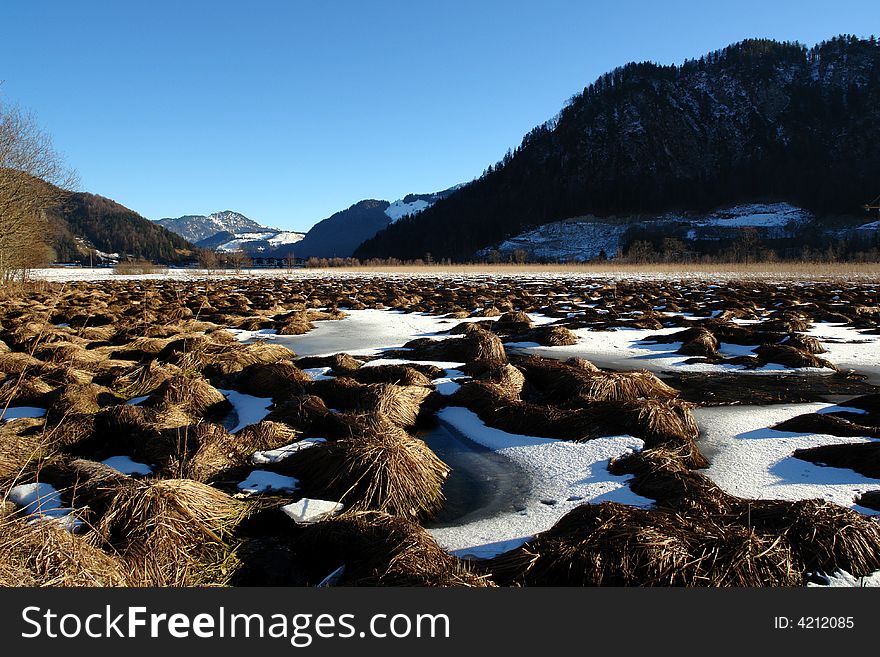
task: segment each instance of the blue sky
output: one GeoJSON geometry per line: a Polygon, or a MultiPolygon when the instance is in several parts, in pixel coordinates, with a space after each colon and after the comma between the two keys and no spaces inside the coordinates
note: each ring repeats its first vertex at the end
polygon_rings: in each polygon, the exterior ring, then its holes
{"type": "Polygon", "coordinates": [[[268,225],[304,231],[317,221],[366,197],[394,200],[410,192],[432,192],[475,177],[519,142],[525,132],[556,114],[566,100],[604,72],[630,61],[679,62],[752,36],[813,43],[843,32],[864,36],[880,32],[880,2],[739,1],[735,3],[693,2],[580,1],[326,1],[146,2],[11,0],[5,2],[0,33],[0,98],[31,109],[80,176],[82,188],[114,199],[152,219],[232,208],[268,225]]]}

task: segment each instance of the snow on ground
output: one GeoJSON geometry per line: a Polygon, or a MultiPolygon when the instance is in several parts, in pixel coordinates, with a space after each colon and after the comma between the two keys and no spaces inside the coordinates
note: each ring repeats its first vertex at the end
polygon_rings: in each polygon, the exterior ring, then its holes
{"type": "Polygon", "coordinates": [[[297,490],[299,481],[295,478],[282,475],[268,471],[258,469],[251,472],[246,479],[238,484],[239,490],[247,494],[256,494],[274,491],[283,492],[288,492],[297,490]]]}
{"type": "Polygon", "coordinates": [[[331,501],[316,499],[304,498],[293,503],[281,507],[281,511],[284,513],[298,524],[307,524],[323,520],[340,512],[344,508],[341,503],[331,501]]]}
{"type": "Polygon", "coordinates": [[[220,389],[220,391],[233,406],[234,412],[237,419],[237,423],[233,428],[229,429],[231,433],[235,433],[247,426],[258,423],[270,413],[269,408],[273,403],[272,397],[266,398],[258,397],[242,393],[232,390],[226,390],[220,389]]]}
{"type": "Polygon", "coordinates": [[[446,396],[454,394],[461,386],[457,380],[466,379],[471,377],[466,377],[464,373],[457,369],[450,369],[446,368],[443,377],[432,380],[432,383],[436,391],[442,395],[446,396]]]}
{"type": "Polygon", "coordinates": [[[227,327],[225,330],[234,335],[239,342],[252,342],[258,340],[271,340],[275,338],[277,334],[276,329],[247,330],[227,327]]]}
{"type": "Polygon", "coordinates": [[[242,250],[248,243],[256,241],[264,241],[269,239],[276,234],[273,232],[261,232],[259,233],[247,233],[237,234],[234,239],[224,243],[217,247],[217,251],[229,252],[242,250]]]}
{"type": "MultiPolygon", "coordinates": [[[[645,369],[657,373],[675,368],[691,372],[735,372],[745,375],[759,375],[763,373],[778,373],[782,371],[805,374],[828,374],[830,370],[823,368],[805,368],[791,369],[771,363],[758,369],[748,370],[741,365],[702,363],[685,364],[692,357],[676,353],[683,343],[656,344],[643,341],[649,336],[670,334],[682,330],[681,326],[657,329],[618,328],[614,330],[595,331],[588,328],[574,329],[579,341],[574,345],[546,347],[528,343],[508,343],[508,345],[523,353],[563,360],[574,357],[586,358],[598,366],[624,370],[645,369]]],[[[719,353],[729,357],[755,354],[751,351],[759,345],[745,346],[721,343],[719,353]]],[[[872,358],[880,363],[880,353],[875,353],[872,358]]],[[[827,359],[836,363],[833,356],[827,359]]]]}
{"type": "Polygon", "coordinates": [[[856,577],[845,571],[839,570],[834,573],[829,575],[823,575],[828,584],[823,585],[810,582],[806,586],[811,587],[827,586],[828,587],[880,587],[880,570],[864,577],[856,577]]]}
{"type": "Polygon", "coordinates": [[[690,223],[697,225],[724,227],[728,228],[751,227],[765,228],[776,227],[784,227],[792,223],[796,224],[805,223],[813,217],[809,212],[787,203],[775,203],[773,204],[748,204],[735,206],[717,211],[704,217],[691,218],[690,223]]]}
{"type": "Polygon", "coordinates": [[[527,472],[531,480],[528,496],[522,509],[510,511],[459,526],[435,528],[428,530],[442,546],[460,556],[487,558],[521,545],[537,533],[548,529],[568,511],[585,502],[613,501],[639,506],[651,505],[653,501],[634,494],[627,485],[628,476],[613,476],[607,470],[607,464],[612,458],[641,449],[644,444],[642,440],[629,436],[608,437],[581,443],[517,435],[488,427],[471,411],[458,407],[448,407],[437,414],[440,421],[472,441],[502,455],[527,472]]]}
{"type": "Polygon", "coordinates": [[[266,465],[279,462],[300,451],[318,445],[327,441],[322,438],[308,438],[275,449],[255,452],[251,457],[251,463],[258,465],[266,465]]]}
{"type": "MultiPolygon", "coordinates": [[[[686,224],[694,227],[687,232],[687,239],[718,239],[718,230],[730,231],[743,227],[757,228],[775,237],[785,236],[788,225],[801,224],[811,219],[810,213],[786,203],[770,204],[745,204],[722,209],[703,215],[682,215],[671,213],[641,220],[633,218],[617,218],[613,221],[603,220],[593,216],[575,217],[542,225],[514,236],[497,245],[497,250],[503,253],[510,253],[518,249],[526,251],[532,259],[568,262],[584,262],[601,256],[614,257],[622,247],[621,239],[632,226],[657,227],[667,224],[686,224]]],[[[489,248],[481,250],[478,255],[486,256],[493,250],[489,248]]]]}
{"type": "MultiPolygon", "coordinates": [[[[446,338],[453,339],[461,336],[449,336],[441,334],[463,321],[477,321],[484,318],[454,319],[420,313],[407,313],[391,310],[364,309],[360,310],[345,310],[347,316],[340,320],[316,321],[314,329],[306,334],[291,336],[275,336],[274,341],[291,349],[299,356],[323,356],[344,352],[354,355],[379,355],[384,349],[398,348],[410,340],[420,337],[446,338]]],[[[388,364],[393,361],[384,360],[381,364],[388,364]]],[[[397,360],[392,362],[410,362],[397,360]]]]}
{"type": "Polygon", "coordinates": [[[57,521],[64,528],[74,532],[82,526],[82,521],[71,514],[73,509],[62,506],[60,494],[52,485],[44,482],[37,482],[33,483],[17,485],[10,489],[7,499],[21,509],[32,519],[28,522],[37,522],[47,520],[57,521]]]}
{"type": "Polygon", "coordinates": [[[806,334],[818,338],[828,352],[820,355],[843,369],[853,369],[872,374],[880,374],[880,335],[872,335],[863,333],[852,327],[841,324],[822,322],[816,322],[806,334]]]}
{"type": "MultiPolygon", "coordinates": [[[[619,248],[621,239],[628,229],[629,225],[603,222],[593,218],[574,218],[543,225],[535,229],[522,233],[499,244],[497,250],[503,253],[508,253],[523,248],[535,259],[571,261],[587,261],[598,257],[603,253],[609,257],[615,256],[619,248]]],[[[486,256],[492,249],[485,249],[479,253],[486,256]]]]}
{"type": "Polygon", "coordinates": [[[335,378],[335,377],[331,375],[332,369],[331,367],[318,367],[314,368],[306,368],[302,370],[312,381],[329,380],[335,378]]]}
{"type": "Polygon", "coordinates": [[[130,456],[120,455],[122,456],[114,456],[102,461],[102,463],[126,475],[140,475],[145,476],[153,473],[152,466],[134,461],[130,456]]]}
{"type": "Polygon", "coordinates": [[[821,498],[868,515],[878,515],[878,512],[856,505],[855,500],[861,493],[878,488],[878,482],[848,469],[820,466],[791,456],[795,450],[825,445],[873,441],[867,438],[839,437],[821,434],[810,434],[776,431],[770,427],[797,415],[819,411],[832,405],[824,403],[807,403],[764,406],[729,406],[697,408],[695,414],[702,433],[698,445],[711,463],[705,474],[728,493],[746,498],[792,500],[821,498]]]}
{"type": "Polygon", "coordinates": [[[46,409],[36,407],[24,406],[15,407],[11,406],[4,409],[0,406],[0,421],[7,421],[22,418],[39,418],[44,416],[46,412],[46,409]]]}

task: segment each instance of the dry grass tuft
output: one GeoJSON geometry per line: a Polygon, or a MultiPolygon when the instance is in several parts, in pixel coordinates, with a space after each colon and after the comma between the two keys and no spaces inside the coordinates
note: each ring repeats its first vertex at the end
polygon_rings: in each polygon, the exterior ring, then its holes
{"type": "Polygon", "coordinates": [[[232,577],[235,566],[233,552],[227,542],[235,528],[249,513],[248,505],[210,486],[186,479],[168,479],[151,481],[137,481],[118,490],[112,498],[107,510],[96,526],[97,534],[104,543],[119,552],[139,583],[157,586],[189,586],[209,583],[222,585],[232,577]]]}
{"type": "Polygon", "coordinates": [[[325,443],[296,453],[275,467],[300,479],[310,495],[342,502],[348,511],[377,510],[397,516],[426,520],[439,512],[444,502],[442,487],[450,470],[422,441],[409,435],[403,430],[376,418],[362,419],[361,435],[325,443]]]}
{"type": "Polygon", "coordinates": [[[248,366],[239,373],[232,385],[241,392],[260,397],[271,397],[276,400],[295,394],[301,394],[311,380],[307,374],[289,360],[281,360],[276,362],[267,364],[261,363],[248,366]]]}
{"type": "Polygon", "coordinates": [[[23,520],[15,518],[2,518],[0,522],[0,587],[92,587],[125,586],[131,584],[127,569],[118,557],[107,553],[91,544],[87,537],[72,534],[57,523],[49,521],[28,524],[23,520]]]}
{"type": "Polygon", "coordinates": [[[178,374],[169,378],[157,387],[143,403],[144,407],[152,407],[175,406],[181,408],[195,417],[203,417],[220,418],[232,411],[232,407],[223,394],[202,377],[178,374]]]}
{"type": "Polygon", "coordinates": [[[429,586],[452,587],[483,587],[492,585],[490,580],[473,572],[466,563],[450,555],[419,525],[406,519],[376,512],[363,512],[331,519],[305,527],[293,542],[293,551],[296,559],[309,566],[309,570],[315,573],[313,584],[340,566],[346,566],[341,585],[370,586],[429,586]]]}
{"type": "Polygon", "coordinates": [[[759,536],[740,527],[729,527],[707,521],[695,521],[671,512],[640,509],[610,502],[597,505],[585,504],[577,507],[557,522],[555,526],[521,547],[491,560],[485,565],[498,583],[540,586],[741,586],[802,585],[802,575],[797,569],[785,540],[759,536]]]}
{"type": "Polygon", "coordinates": [[[739,522],[764,533],[782,536],[787,539],[806,570],[830,573],[842,569],[857,577],[865,576],[880,569],[880,523],[857,512],[820,499],[809,499],[794,502],[770,500],[742,500],[734,512],[739,522]]]}

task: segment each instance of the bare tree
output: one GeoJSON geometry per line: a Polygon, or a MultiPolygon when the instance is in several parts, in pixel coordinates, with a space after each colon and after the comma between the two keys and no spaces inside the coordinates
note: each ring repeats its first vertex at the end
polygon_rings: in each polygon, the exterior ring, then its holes
{"type": "Polygon", "coordinates": [[[251,263],[251,261],[247,254],[240,250],[231,251],[226,254],[226,261],[228,265],[232,266],[236,274],[241,274],[242,268],[251,263]]]}
{"type": "Polygon", "coordinates": [[[8,282],[18,277],[25,277],[29,268],[47,259],[50,252],[47,242],[47,211],[61,200],[62,190],[72,188],[76,183],[75,173],[67,167],[52,145],[51,140],[39,127],[33,115],[0,102],[0,281],[8,282]]]}
{"type": "Polygon", "coordinates": [[[211,249],[204,249],[198,252],[198,262],[201,268],[206,270],[208,273],[212,273],[218,266],[219,262],[219,258],[216,252],[211,249]]]}

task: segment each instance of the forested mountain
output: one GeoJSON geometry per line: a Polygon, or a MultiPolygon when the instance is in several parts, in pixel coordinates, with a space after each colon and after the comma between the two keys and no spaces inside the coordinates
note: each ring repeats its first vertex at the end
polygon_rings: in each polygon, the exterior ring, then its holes
{"type": "Polygon", "coordinates": [[[271,250],[267,253],[276,257],[285,257],[292,253],[301,258],[317,257],[321,258],[350,257],[358,246],[394,222],[406,217],[417,215],[452,193],[461,186],[456,186],[438,192],[419,194],[410,194],[393,202],[373,199],[363,200],[315,224],[301,241],[289,247],[285,246],[271,250]]]}
{"type": "Polygon", "coordinates": [[[788,202],[820,216],[858,212],[861,205],[880,194],[880,48],[873,38],[838,37],[809,49],[801,44],[749,39],[676,67],[634,62],[604,75],[574,96],[554,119],[530,131],[518,146],[476,180],[414,217],[402,218],[358,248],[355,257],[420,258],[428,251],[436,258],[468,259],[477,251],[544,224],[578,216],[638,216],[652,213],[702,211],[748,202],[788,202]]]}
{"type": "Polygon", "coordinates": [[[48,211],[51,232],[49,240],[59,262],[81,261],[87,264],[90,260],[90,249],[107,254],[118,254],[119,259],[128,257],[169,264],[194,260],[194,246],[184,239],[112,200],[88,192],[62,193],[62,201],[54,208],[48,211]]]}
{"type": "Polygon", "coordinates": [[[361,243],[389,225],[391,218],[384,213],[390,204],[386,201],[370,199],[356,203],[345,210],[340,211],[317,223],[308,231],[303,239],[290,247],[279,248],[267,255],[284,258],[291,252],[300,258],[317,257],[349,257],[361,243]]]}

